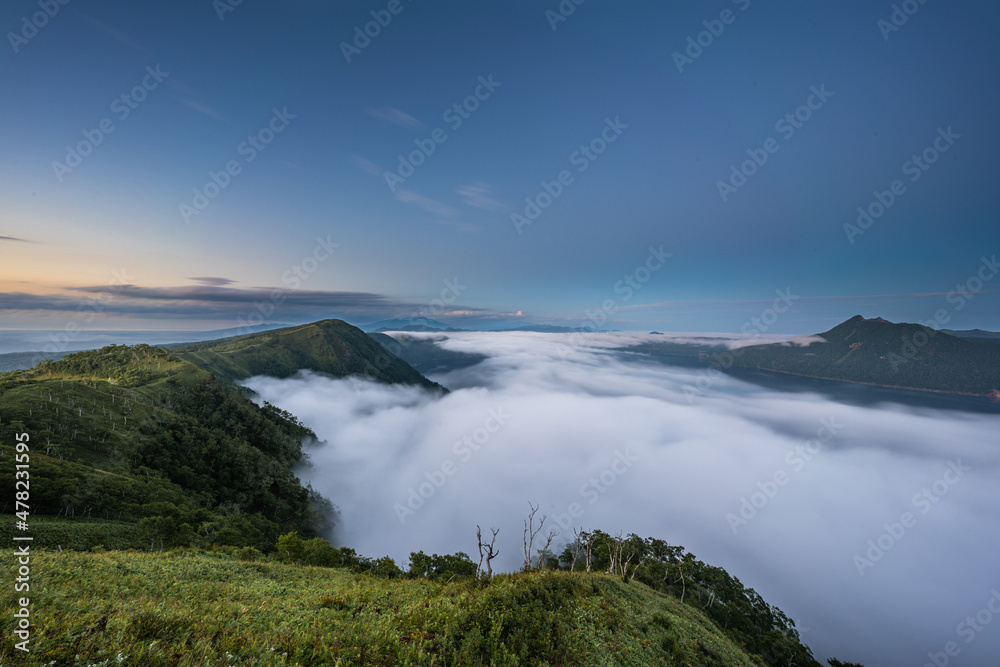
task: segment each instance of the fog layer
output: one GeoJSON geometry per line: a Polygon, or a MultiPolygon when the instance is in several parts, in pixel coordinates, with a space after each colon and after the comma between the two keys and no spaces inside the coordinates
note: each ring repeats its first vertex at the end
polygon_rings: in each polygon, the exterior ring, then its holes
{"type": "Polygon", "coordinates": [[[697,369],[671,367],[619,355],[612,350],[635,336],[515,333],[451,334],[440,346],[488,355],[487,361],[433,379],[454,390],[442,398],[411,387],[381,385],[357,379],[332,380],[305,373],[290,379],[255,378],[247,382],[262,398],[294,413],[325,442],[308,450],[312,465],[299,473],[342,510],[336,540],[370,556],[391,555],[405,569],[410,551],[475,554],[475,527],[500,527],[498,566],[513,571],[522,563],[522,522],[531,500],[550,516],[545,524],[570,537],[574,525],[662,538],[724,568],[790,615],[819,660],[832,656],[873,665],[930,665],[929,653],[954,665],[988,665],[1000,651],[1000,506],[997,502],[1000,416],[909,408],[891,404],[863,407],[838,403],[817,394],[779,392],[697,369]]]}

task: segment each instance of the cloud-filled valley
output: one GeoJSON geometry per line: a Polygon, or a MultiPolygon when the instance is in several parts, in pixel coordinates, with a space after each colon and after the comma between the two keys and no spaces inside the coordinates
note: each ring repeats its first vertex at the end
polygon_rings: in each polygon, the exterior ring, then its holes
{"type": "Polygon", "coordinates": [[[498,567],[514,571],[523,561],[522,532],[529,501],[540,504],[560,546],[572,535],[572,526],[662,538],[722,567],[791,616],[818,659],[833,656],[872,665],[922,664],[952,641],[960,649],[952,664],[977,665],[1000,653],[1000,622],[982,623],[1000,581],[995,549],[1000,540],[1000,509],[995,502],[1000,415],[928,409],[885,403],[867,406],[837,402],[816,393],[780,392],[716,373],[696,394],[701,369],[675,367],[620,353],[615,347],[635,342],[635,336],[607,334],[458,333],[438,343],[447,349],[488,355],[480,364],[431,377],[453,391],[441,397],[410,386],[377,384],[354,378],[334,380],[305,372],[286,380],[258,377],[245,382],[262,398],[298,416],[322,441],[307,450],[312,464],[298,473],[341,509],[335,540],[370,556],[390,555],[404,567],[410,551],[474,553],[476,525],[500,528],[498,567]]]}

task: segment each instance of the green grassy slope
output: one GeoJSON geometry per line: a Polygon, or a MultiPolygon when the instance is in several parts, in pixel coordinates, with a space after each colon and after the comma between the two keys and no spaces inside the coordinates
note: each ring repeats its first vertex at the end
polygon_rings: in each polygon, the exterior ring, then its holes
{"type": "MultiPolygon", "coordinates": [[[[758,664],[698,611],[648,587],[607,576],[549,572],[500,576],[488,581],[470,579],[448,583],[405,579],[381,579],[342,570],[240,560],[225,554],[108,552],[100,553],[39,553],[33,562],[32,609],[36,621],[29,664],[86,665],[108,660],[110,665],[388,665],[691,665],[748,666],[758,664]]],[[[18,664],[10,641],[0,646],[4,664],[18,664]]],[[[0,607],[15,607],[11,586],[0,592],[0,607]]],[[[5,613],[0,620],[0,633],[11,637],[12,617],[5,613]]],[[[6,570],[15,560],[9,550],[0,552],[6,570]]]]}
{"type": "MultiPolygon", "coordinates": [[[[310,494],[290,470],[301,458],[301,440],[312,433],[286,414],[268,405],[262,408],[208,373],[157,348],[146,346],[113,346],[96,351],[77,353],[29,370],[0,375],[0,476],[13,480],[15,434],[29,434],[32,514],[123,521],[137,523],[149,544],[168,546],[196,542],[266,546],[293,524],[310,533],[321,522],[311,509],[310,494]]],[[[0,498],[0,512],[13,513],[13,492],[0,498]]]]}
{"type": "Polygon", "coordinates": [[[257,375],[266,375],[279,378],[288,377],[304,369],[339,377],[355,374],[385,382],[415,384],[438,390],[442,389],[385,349],[361,330],[339,320],[324,320],[310,324],[177,347],[174,351],[177,356],[228,381],[233,382],[257,375]]]}
{"type": "Polygon", "coordinates": [[[956,337],[917,324],[894,324],[878,318],[868,319],[856,316],[820,335],[827,343],[815,343],[805,347],[781,344],[756,345],[733,351],[734,368],[756,368],[821,378],[859,382],[895,387],[984,395],[1000,389],[1000,346],[956,337]]]}

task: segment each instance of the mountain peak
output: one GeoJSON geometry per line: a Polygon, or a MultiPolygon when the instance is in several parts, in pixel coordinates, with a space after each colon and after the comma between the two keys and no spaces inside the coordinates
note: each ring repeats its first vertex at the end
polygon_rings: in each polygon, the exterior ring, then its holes
{"type": "Polygon", "coordinates": [[[854,316],[847,320],[841,324],[854,323],[875,322],[891,324],[888,320],[883,319],[882,317],[866,318],[860,314],[854,316]]]}
{"type": "Polygon", "coordinates": [[[780,372],[809,377],[856,382],[886,386],[987,396],[1000,386],[1000,346],[956,337],[918,323],[894,323],[878,317],[868,319],[857,315],[818,335],[826,340],[826,344],[805,346],[766,344],[744,348],[738,360],[739,367],[780,372]]]}
{"type": "Polygon", "coordinates": [[[919,324],[891,322],[881,317],[867,318],[860,315],[856,315],[820,335],[828,340],[842,340],[860,335],[894,335],[903,336],[919,330],[933,331],[919,324]]]}
{"type": "Polygon", "coordinates": [[[438,390],[442,388],[393,355],[386,356],[382,346],[361,330],[341,320],[329,319],[308,324],[181,346],[175,349],[175,355],[207,371],[224,381],[234,384],[259,374],[279,378],[289,377],[304,369],[336,377],[363,375],[382,382],[412,384],[438,390]]]}

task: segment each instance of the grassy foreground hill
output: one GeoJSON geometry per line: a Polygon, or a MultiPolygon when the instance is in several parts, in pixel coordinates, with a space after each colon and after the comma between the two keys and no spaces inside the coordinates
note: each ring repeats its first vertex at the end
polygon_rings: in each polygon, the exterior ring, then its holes
{"type": "MultiPolygon", "coordinates": [[[[547,572],[499,576],[489,580],[437,581],[377,578],[344,570],[245,560],[222,553],[43,553],[33,563],[32,603],[37,620],[30,656],[16,655],[9,641],[0,646],[3,664],[22,664],[158,666],[396,665],[706,665],[732,667],[760,665],[700,612],[665,594],[611,576],[547,572]]],[[[0,607],[14,608],[12,586],[0,592],[0,607]]],[[[11,614],[4,614],[0,624],[4,637],[12,636],[11,614]]],[[[9,551],[0,551],[5,567],[16,560],[9,551]]]]}
{"type": "Polygon", "coordinates": [[[867,319],[855,316],[830,330],[818,335],[826,341],[803,346],[782,343],[750,346],[716,357],[716,363],[737,368],[759,369],[818,378],[866,383],[883,386],[978,395],[1000,395],[1000,346],[967,338],[960,338],[918,324],[892,323],[880,318],[867,319]]]}

